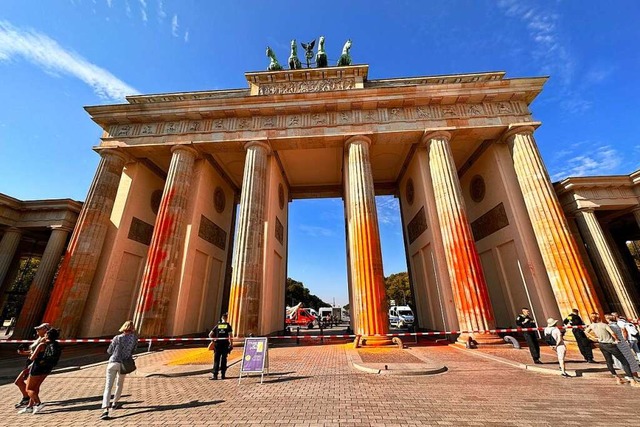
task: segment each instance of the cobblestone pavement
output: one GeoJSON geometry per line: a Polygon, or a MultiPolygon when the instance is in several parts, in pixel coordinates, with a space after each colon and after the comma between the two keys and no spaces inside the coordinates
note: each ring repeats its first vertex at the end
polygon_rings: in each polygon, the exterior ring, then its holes
{"type": "Polygon", "coordinates": [[[102,424],[136,426],[274,425],[319,426],[425,426],[429,425],[474,426],[627,426],[640,425],[637,408],[640,401],[640,389],[617,385],[611,378],[566,378],[533,373],[475,355],[469,351],[442,346],[409,348],[406,352],[442,362],[449,368],[448,372],[436,375],[403,377],[366,374],[349,366],[346,345],[323,346],[274,348],[270,350],[271,374],[261,386],[258,377],[245,378],[238,384],[238,363],[229,368],[227,381],[210,381],[203,365],[164,366],[187,350],[169,350],[143,355],[136,360],[140,370],[126,378],[122,409],[114,411],[112,420],[99,421],[101,395],[104,385],[104,365],[49,376],[42,386],[41,397],[48,405],[40,415],[18,415],[12,405],[20,398],[17,389],[11,384],[0,386],[0,415],[3,425],[89,426],[102,424]]]}

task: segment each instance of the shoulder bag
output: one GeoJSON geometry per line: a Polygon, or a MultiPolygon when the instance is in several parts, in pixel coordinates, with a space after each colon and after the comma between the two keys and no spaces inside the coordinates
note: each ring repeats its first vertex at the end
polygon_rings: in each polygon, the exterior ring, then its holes
{"type": "Polygon", "coordinates": [[[123,359],[120,365],[120,373],[123,374],[128,374],[135,371],[137,368],[134,360],[133,357],[131,357],[123,359]]]}

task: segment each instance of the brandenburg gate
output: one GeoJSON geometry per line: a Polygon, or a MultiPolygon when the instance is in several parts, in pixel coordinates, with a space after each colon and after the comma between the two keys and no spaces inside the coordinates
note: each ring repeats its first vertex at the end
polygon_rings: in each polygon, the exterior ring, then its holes
{"type": "MultiPolygon", "coordinates": [[[[342,197],[347,231],[348,275],[352,328],[371,344],[385,343],[388,323],[375,195],[394,195],[399,199],[405,246],[420,327],[425,329],[482,331],[510,323],[522,306],[530,306],[539,320],[568,314],[573,307],[584,313],[602,310],[600,301],[583,262],[536,145],[534,133],[539,124],[532,117],[529,107],[541,90],[547,78],[506,78],[504,72],[368,80],[368,65],[245,73],[249,88],[127,97],[127,104],[86,107],[87,111],[104,132],[96,148],[101,160],[57,278],[43,319],[61,328],[65,337],[111,335],[125,319],[133,318],[142,336],[169,336],[199,333],[211,327],[222,312],[228,311],[236,336],[264,335],[283,330],[288,244],[288,202],[298,198],[342,197]]],[[[626,291],[611,287],[632,311],[626,315],[638,317],[637,301],[626,291]]],[[[495,342],[498,337],[488,333],[473,333],[477,342],[495,342]]]]}

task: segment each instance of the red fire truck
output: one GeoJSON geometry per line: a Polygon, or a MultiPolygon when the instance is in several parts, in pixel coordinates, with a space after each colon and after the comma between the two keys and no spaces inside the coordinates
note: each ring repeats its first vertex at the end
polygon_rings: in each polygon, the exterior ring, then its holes
{"type": "Polygon", "coordinates": [[[286,322],[285,320],[287,326],[306,326],[308,329],[312,329],[317,322],[317,317],[310,313],[309,309],[302,307],[302,303],[300,303],[295,306],[286,309],[286,322]]]}

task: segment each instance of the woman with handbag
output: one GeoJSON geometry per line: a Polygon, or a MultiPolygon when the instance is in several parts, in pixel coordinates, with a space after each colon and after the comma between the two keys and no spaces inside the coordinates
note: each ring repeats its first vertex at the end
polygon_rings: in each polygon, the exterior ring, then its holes
{"type": "Polygon", "coordinates": [[[109,409],[116,409],[121,395],[124,381],[126,375],[136,369],[132,357],[133,353],[137,346],[138,338],[134,326],[133,321],[127,320],[119,330],[120,334],[114,337],[111,342],[107,351],[110,356],[106,370],[106,382],[102,404],[102,411],[101,419],[108,419],[110,415],[109,409]],[[112,404],[110,405],[111,391],[115,380],[116,388],[112,404]]]}

